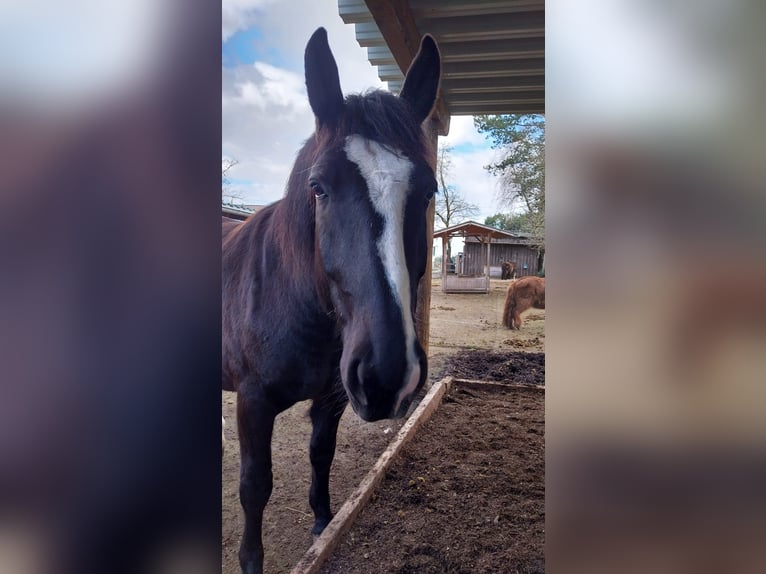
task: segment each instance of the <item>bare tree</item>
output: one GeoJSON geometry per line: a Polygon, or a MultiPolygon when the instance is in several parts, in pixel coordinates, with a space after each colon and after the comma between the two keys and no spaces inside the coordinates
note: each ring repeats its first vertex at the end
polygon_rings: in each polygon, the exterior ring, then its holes
{"type": "MultiPolygon", "coordinates": [[[[435,222],[437,227],[446,228],[461,222],[479,213],[478,206],[467,201],[462,195],[458,193],[454,186],[447,183],[452,162],[450,155],[453,149],[449,146],[443,146],[438,149],[436,174],[439,191],[436,197],[435,210],[435,222]]],[[[446,248],[448,263],[451,259],[451,246],[448,241],[446,248]]],[[[443,268],[447,268],[443,261],[443,268]]]]}
{"type": "Polygon", "coordinates": [[[240,192],[232,190],[231,186],[231,182],[228,175],[229,171],[240,162],[234,158],[222,158],[222,200],[230,202],[234,200],[242,201],[242,196],[240,192]]]}

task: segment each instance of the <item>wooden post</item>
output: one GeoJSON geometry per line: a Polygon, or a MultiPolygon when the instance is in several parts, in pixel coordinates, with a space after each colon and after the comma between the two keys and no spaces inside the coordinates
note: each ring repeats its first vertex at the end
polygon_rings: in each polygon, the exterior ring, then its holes
{"type": "Polygon", "coordinates": [[[487,286],[488,290],[487,293],[489,293],[489,289],[491,277],[491,272],[490,268],[491,262],[491,254],[490,252],[492,236],[491,237],[491,233],[488,237],[487,250],[487,286]]]}
{"type": "MultiPolygon", "coordinates": [[[[416,330],[418,338],[427,356],[429,349],[430,315],[431,288],[432,282],[432,266],[431,255],[433,251],[433,243],[435,199],[432,199],[427,211],[426,218],[427,247],[428,261],[424,275],[418,287],[418,297],[416,309],[416,330]]],[[[424,122],[423,127],[427,140],[431,146],[429,163],[435,172],[437,163],[437,156],[438,136],[440,124],[438,117],[432,117],[424,122]]],[[[446,277],[446,262],[442,259],[443,281],[446,277]]]]}
{"type": "Polygon", "coordinates": [[[442,243],[442,291],[446,293],[446,276],[448,268],[448,263],[446,260],[446,243],[448,240],[445,234],[441,237],[442,243]]]}

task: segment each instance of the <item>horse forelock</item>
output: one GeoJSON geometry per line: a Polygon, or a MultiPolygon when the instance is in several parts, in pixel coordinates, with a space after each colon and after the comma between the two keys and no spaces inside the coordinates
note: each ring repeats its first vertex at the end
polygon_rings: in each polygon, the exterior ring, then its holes
{"type": "Polygon", "coordinates": [[[374,141],[394,152],[417,162],[427,162],[430,147],[408,103],[388,92],[381,90],[371,90],[364,93],[348,95],[345,99],[343,113],[334,125],[318,125],[312,137],[308,138],[298,153],[289,178],[284,198],[289,200],[291,210],[310,210],[313,224],[314,195],[308,185],[309,174],[315,162],[328,150],[344,148],[347,136],[358,135],[367,140],[374,141]]]}
{"type": "MultiPolygon", "coordinates": [[[[358,135],[367,140],[374,141],[415,161],[427,161],[429,146],[409,104],[389,92],[381,90],[371,90],[363,93],[348,95],[345,99],[343,112],[334,125],[325,125],[318,127],[313,139],[315,156],[321,154],[324,150],[344,147],[347,136],[358,135]]],[[[306,145],[312,143],[311,139],[306,145]]]]}
{"type": "Polygon", "coordinates": [[[388,148],[397,150],[412,160],[425,160],[426,156],[425,138],[418,122],[416,121],[412,110],[407,102],[383,90],[373,90],[362,94],[350,95],[345,99],[344,130],[346,135],[357,134],[368,140],[375,141],[388,148]]]}

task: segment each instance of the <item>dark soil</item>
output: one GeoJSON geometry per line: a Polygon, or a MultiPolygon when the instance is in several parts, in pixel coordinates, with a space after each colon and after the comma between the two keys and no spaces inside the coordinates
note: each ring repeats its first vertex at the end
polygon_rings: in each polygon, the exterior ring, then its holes
{"type": "MultiPolygon", "coordinates": [[[[338,559],[347,554],[364,562],[352,568],[350,562],[336,563],[324,572],[514,572],[511,563],[520,572],[542,571],[543,519],[543,397],[541,391],[510,389],[493,394],[467,387],[452,394],[416,436],[405,457],[397,462],[376,501],[363,512],[362,518],[385,504],[387,489],[399,494],[386,514],[392,532],[381,529],[359,531],[361,521],[339,549],[338,559]],[[410,557],[393,559],[396,550],[407,549],[410,557]],[[423,530],[426,537],[419,541],[412,531],[423,530]],[[421,503],[408,505],[411,499],[421,503]]],[[[265,571],[272,573],[288,572],[313,542],[309,531],[313,520],[308,502],[310,467],[307,454],[310,430],[306,404],[300,403],[278,417],[273,440],[274,491],[264,516],[265,571]]],[[[342,419],[331,477],[332,507],[336,510],[359,483],[404,421],[363,422],[349,409],[342,419]]],[[[498,353],[463,349],[452,354],[429,358],[431,382],[449,375],[462,378],[542,384],[544,379],[544,355],[540,353],[498,353]]],[[[237,550],[242,531],[242,513],[238,498],[239,457],[233,393],[223,393],[222,408],[227,421],[223,481],[222,561],[224,574],[239,573],[237,550]]]]}
{"type": "Polygon", "coordinates": [[[543,385],[545,381],[545,353],[510,352],[500,353],[482,350],[464,350],[450,356],[445,361],[444,372],[455,377],[488,381],[525,383],[539,385],[543,385]]]}
{"type": "MultiPolygon", "coordinates": [[[[418,432],[391,469],[370,503],[362,512],[322,572],[350,574],[509,573],[544,573],[544,393],[542,389],[458,384],[430,420],[418,432]]],[[[533,373],[518,369],[509,380],[528,382],[539,381],[543,375],[543,357],[498,355],[482,352],[465,352],[458,357],[474,366],[486,362],[486,372],[498,372],[509,367],[506,363],[522,364],[533,373]]],[[[448,370],[450,374],[473,378],[493,376],[478,373],[456,357],[448,370]]]]}

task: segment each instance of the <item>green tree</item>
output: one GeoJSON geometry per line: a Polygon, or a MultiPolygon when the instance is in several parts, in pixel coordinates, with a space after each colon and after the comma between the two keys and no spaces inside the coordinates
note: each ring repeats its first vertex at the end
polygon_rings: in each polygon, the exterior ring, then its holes
{"type": "Polygon", "coordinates": [[[510,231],[525,231],[528,218],[528,213],[515,214],[497,213],[484,219],[484,224],[499,229],[510,231]]]}
{"type": "Polygon", "coordinates": [[[479,132],[485,134],[491,141],[492,148],[502,150],[502,158],[497,162],[484,167],[491,173],[500,176],[502,184],[500,198],[509,208],[514,207],[520,203],[526,217],[523,222],[523,230],[531,234],[534,242],[540,250],[544,249],[545,231],[545,117],[537,114],[529,115],[510,114],[495,116],[482,115],[474,117],[474,123],[479,132]]]}

